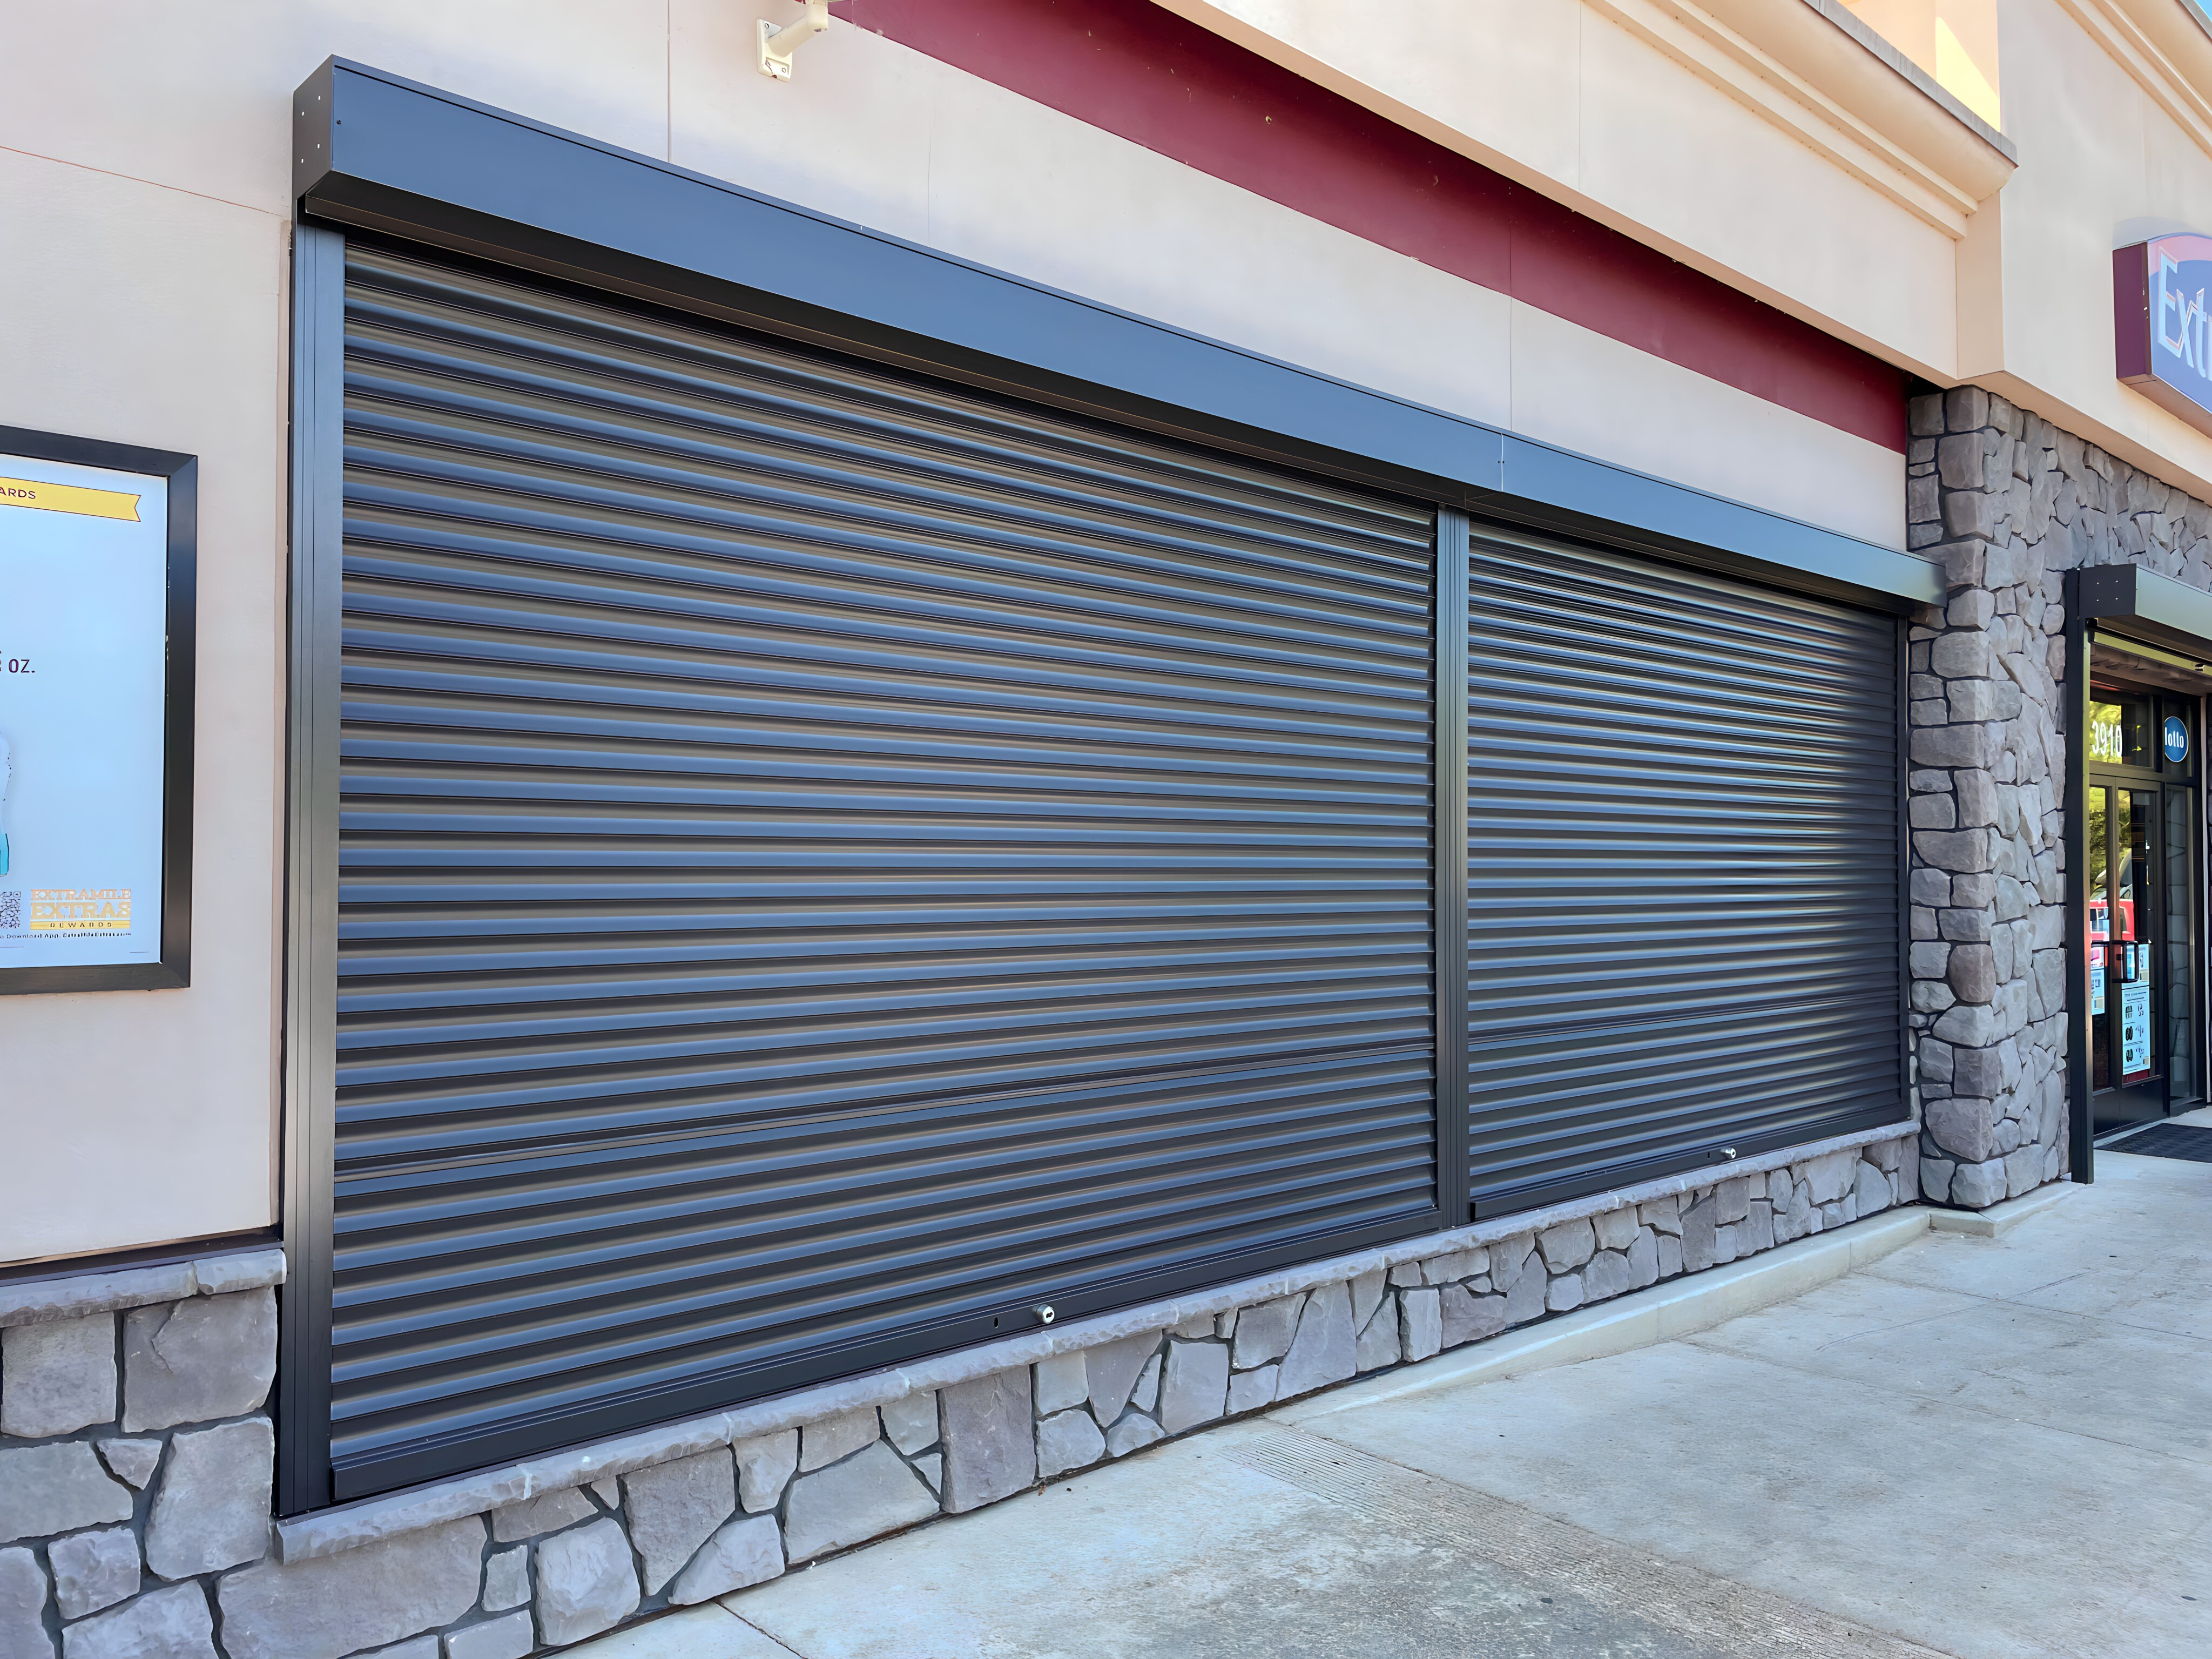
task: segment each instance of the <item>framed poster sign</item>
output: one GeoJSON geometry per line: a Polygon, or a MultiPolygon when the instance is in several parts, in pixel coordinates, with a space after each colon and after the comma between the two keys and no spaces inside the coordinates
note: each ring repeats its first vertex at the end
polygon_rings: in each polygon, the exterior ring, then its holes
{"type": "Polygon", "coordinates": [[[165,988],[189,983],[196,533],[196,464],[193,457],[0,426],[0,993],[165,988]]]}

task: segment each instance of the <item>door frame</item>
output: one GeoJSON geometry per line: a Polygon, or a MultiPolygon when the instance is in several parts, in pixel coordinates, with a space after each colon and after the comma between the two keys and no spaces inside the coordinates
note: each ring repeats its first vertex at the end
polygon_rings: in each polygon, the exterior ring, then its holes
{"type": "Polygon", "coordinates": [[[2106,678],[2155,696],[2176,696],[2192,702],[2192,766],[2186,782],[2155,769],[2098,765],[2107,787],[2188,787],[2198,798],[2191,819],[2191,859],[2195,1088],[2206,1093],[2212,1046],[2206,1019],[2212,1008],[2205,980],[2212,896],[2208,895],[2207,785],[2212,779],[2203,754],[2212,718],[2212,597],[2130,564],[2088,568],[2067,574],[2065,583],[2063,726],[2067,757],[2062,836],[2068,878],[2064,933],[2067,1030],[2068,1158],[2071,1180],[2086,1184],[2094,1180],[2095,1136],[2087,960],[2087,814],[2089,711],[2100,640],[2118,658],[2106,678]],[[2172,675],[2170,684],[2129,672],[2129,659],[2172,675]]]}
{"type": "MultiPolygon", "coordinates": [[[[2168,958],[2163,904],[2163,872],[2166,854],[2166,800],[2170,791],[2181,787],[2149,770],[2104,763],[2085,769],[2084,785],[2085,947],[2096,942],[2087,932],[2087,881],[2090,848],[2087,815],[2087,793],[2099,789],[2106,791],[2106,879],[2108,886],[2106,974],[2110,975],[2116,902],[2109,896],[2119,842],[2112,798],[2123,791],[2132,796],[2149,795],[2155,803],[2146,842],[2145,871],[2136,875],[2136,934],[2145,932],[2142,918],[2147,902],[2158,903],[2151,969],[2153,1075],[2148,1082],[2127,1086],[2113,1082],[2099,1090],[2094,1081],[2094,1009],[2085,1006],[2085,1028],[2090,1031],[2091,1092],[2089,1117],[2094,1128],[2094,1103],[2100,1095],[2147,1089],[2155,1084],[2168,1101],[2172,1094],[2171,1064],[2166,1062],[2160,1035],[2168,1010],[2168,958]]],[[[2117,1019],[2117,1006],[2110,996],[2108,979],[2106,1018],[2117,1019]]],[[[2117,1062],[2118,1026],[2114,1024],[2109,1042],[2117,1062]]],[[[2094,1000],[2095,968],[2084,966],[2094,1000]]]]}

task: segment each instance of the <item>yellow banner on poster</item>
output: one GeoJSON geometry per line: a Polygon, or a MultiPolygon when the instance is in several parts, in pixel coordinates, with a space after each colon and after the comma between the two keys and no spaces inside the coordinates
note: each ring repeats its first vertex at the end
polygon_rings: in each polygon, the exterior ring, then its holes
{"type": "Polygon", "coordinates": [[[138,495],[50,483],[46,482],[0,477],[0,506],[58,512],[138,523],[138,495]]]}
{"type": "Polygon", "coordinates": [[[29,929],[33,932],[128,932],[131,926],[131,889],[31,889],[29,929]]]}

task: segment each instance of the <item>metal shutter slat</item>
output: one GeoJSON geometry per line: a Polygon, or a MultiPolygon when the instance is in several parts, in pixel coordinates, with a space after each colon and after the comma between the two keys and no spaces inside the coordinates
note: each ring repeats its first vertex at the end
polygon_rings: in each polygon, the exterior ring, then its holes
{"type": "Polygon", "coordinates": [[[793,346],[356,242],[349,246],[332,1464],[341,1499],[976,1340],[1044,1297],[1079,1311],[1413,1229],[1435,1216],[1432,516],[1428,509],[793,346]]]}
{"type": "Polygon", "coordinates": [[[1469,577],[1469,1153],[1477,1213],[1504,1213],[1741,1152],[1799,1142],[1905,1115],[1901,1045],[1899,674],[1896,623],[1840,605],[1616,553],[1477,533],[1471,539],[1469,577]]]}

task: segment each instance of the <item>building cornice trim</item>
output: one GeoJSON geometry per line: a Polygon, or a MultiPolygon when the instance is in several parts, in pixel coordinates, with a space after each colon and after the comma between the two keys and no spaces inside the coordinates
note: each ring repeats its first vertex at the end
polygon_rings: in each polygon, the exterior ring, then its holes
{"type": "MultiPolygon", "coordinates": [[[[1771,50],[1760,41],[1688,0],[1586,0],[1593,9],[1664,53],[1746,108],[1801,141],[1862,183],[1953,239],[1963,238],[1967,219],[2013,169],[2010,146],[1942,94],[1945,112],[1968,124],[1973,143],[1946,146],[1939,161],[1929,159],[1927,143],[1907,144],[1850,108],[1771,50]]],[[[1875,52],[1885,70],[1903,75],[1904,68],[1875,52]]],[[[1910,76],[1918,92],[1933,99],[1938,92],[1910,76]]],[[[1826,8],[1806,0],[1826,21],[1835,21],[1826,8]]],[[[1856,31],[1845,30],[1859,46],[1868,46],[1856,31]]]]}
{"type": "Polygon", "coordinates": [[[2148,0],[2059,0],[2059,3],[2205,155],[2212,155],[2212,98],[2198,88],[2200,82],[2212,86],[2212,41],[2193,28],[2186,35],[2165,26],[2174,21],[2187,26],[2187,18],[2169,19],[2165,14],[2181,12],[2180,0],[2155,0],[2156,14],[2148,0]],[[2198,59],[2191,68],[2185,59],[2198,59]]]}

